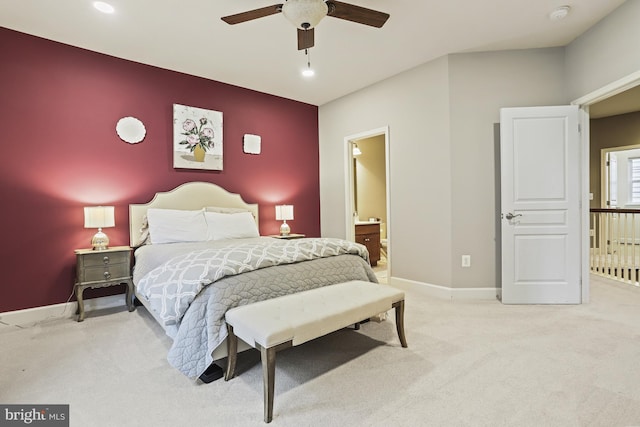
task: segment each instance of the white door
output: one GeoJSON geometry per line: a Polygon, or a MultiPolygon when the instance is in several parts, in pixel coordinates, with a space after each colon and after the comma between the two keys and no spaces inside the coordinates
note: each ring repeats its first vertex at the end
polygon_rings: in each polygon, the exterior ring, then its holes
{"type": "Polygon", "coordinates": [[[581,214],[580,210],[581,188],[578,112],[578,106],[558,106],[554,107],[501,108],[501,162],[502,302],[506,304],[577,304],[581,302],[581,214]]]}

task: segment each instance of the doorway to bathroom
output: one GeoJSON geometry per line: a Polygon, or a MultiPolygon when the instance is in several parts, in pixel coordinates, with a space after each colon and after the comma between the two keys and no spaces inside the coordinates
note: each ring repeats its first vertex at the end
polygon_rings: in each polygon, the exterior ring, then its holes
{"type": "Polygon", "coordinates": [[[372,266],[380,282],[386,283],[391,270],[390,253],[390,222],[389,195],[388,128],[381,128],[345,138],[347,153],[347,171],[349,178],[347,192],[347,235],[349,239],[365,245],[368,249],[372,266]]]}

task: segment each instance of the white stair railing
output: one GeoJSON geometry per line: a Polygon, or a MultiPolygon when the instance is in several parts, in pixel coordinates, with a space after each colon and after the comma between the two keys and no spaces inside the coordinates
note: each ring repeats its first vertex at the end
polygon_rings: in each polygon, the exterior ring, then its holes
{"type": "Polygon", "coordinates": [[[590,209],[590,269],[592,273],[598,275],[638,286],[640,285],[640,210],[630,209],[590,209]]]}

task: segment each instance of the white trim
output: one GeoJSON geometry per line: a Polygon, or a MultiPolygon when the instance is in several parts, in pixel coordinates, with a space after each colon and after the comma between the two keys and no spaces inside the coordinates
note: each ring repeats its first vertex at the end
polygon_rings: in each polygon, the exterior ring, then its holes
{"type": "Polygon", "coordinates": [[[344,192],[345,198],[345,240],[355,241],[354,216],[354,198],[352,188],[354,187],[353,146],[353,141],[352,137],[344,137],[344,155],[345,177],[345,188],[344,192]]]}
{"type": "Polygon", "coordinates": [[[492,287],[476,288],[450,288],[438,285],[393,277],[389,279],[389,284],[393,286],[405,289],[409,289],[420,292],[424,292],[428,295],[442,299],[449,300],[495,300],[501,297],[501,289],[492,287]]]}
{"type": "MultiPolygon", "coordinates": [[[[32,327],[42,322],[63,319],[76,319],[77,302],[63,303],[7,312],[0,313],[0,331],[7,330],[4,328],[25,328],[32,327]]],[[[119,294],[110,296],[88,299],[84,300],[85,312],[125,306],[124,298],[124,294],[119,294]]]]}
{"type": "Polygon", "coordinates": [[[590,300],[590,275],[589,244],[589,199],[588,195],[589,189],[589,163],[590,159],[589,152],[590,143],[589,126],[589,110],[588,106],[604,100],[640,85],[640,71],[637,71],[606,85],[571,102],[572,105],[577,105],[581,108],[580,121],[582,130],[581,134],[582,158],[582,199],[583,240],[582,245],[582,303],[588,303],[590,300]]]}
{"type": "Polygon", "coordinates": [[[578,105],[580,109],[579,112],[580,136],[580,153],[581,159],[579,167],[581,168],[581,196],[580,200],[581,206],[581,275],[580,279],[581,293],[581,304],[589,303],[590,299],[590,199],[589,195],[590,191],[590,170],[589,166],[590,158],[590,124],[589,107],[585,105],[578,105]]]}
{"type": "Polygon", "coordinates": [[[571,102],[572,105],[588,106],[606,99],[640,85],[640,71],[636,71],[636,72],[604,86],[571,102]]]}
{"type": "MultiPolygon", "coordinates": [[[[344,154],[345,176],[345,204],[346,208],[345,213],[345,235],[347,240],[355,240],[355,235],[354,226],[355,226],[353,214],[355,210],[352,190],[354,185],[353,178],[354,173],[353,166],[353,144],[359,140],[373,137],[381,135],[385,135],[385,145],[387,192],[387,211],[389,204],[388,194],[389,190],[389,169],[388,148],[389,126],[384,127],[362,132],[344,137],[344,146],[345,150],[344,154]]],[[[387,229],[389,229],[389,212],[387,212],[387,229]]]]}
{"type": "Polygon", "coordinates": [[[391,185],[390,178],[391,173],[390,166],[390,140],[389,125],[379,128],[344,137],[344,142],[345,188],[345,240],[355,241],[355,221],[353,213],[355,212],[353,188],[354,188],[353,149],[353,144],[362,139],[384,135],[385,153],[385,162],[386,206],[387,260],[387,276],[390,276],[392,271],[392,260],[391,253],[392,249],[391,214],[390,205],[391,207],[390,190],[391,185]]]}

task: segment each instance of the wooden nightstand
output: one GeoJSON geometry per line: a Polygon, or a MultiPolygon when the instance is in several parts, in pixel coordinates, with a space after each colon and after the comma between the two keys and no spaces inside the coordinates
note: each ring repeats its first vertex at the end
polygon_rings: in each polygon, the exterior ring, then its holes
{"type": "Polygon", "coordinates": [[[135,308],[133,304],[133,285],[131,273],[131,248],[127,246],[119,246],[100,251],[89,249],[81,249],[75,250],[77,263],[76,268],[76,281],[74,288],[78,304],[78,322],[83,321],[85,316],[84,308],[83,293],[86,288],[96,288],[107,287],[126,283],[127,287],[125,301],[129,311],[133,311],[135,308]]]}
{"type": "Polygon", "coordinates": [[[296,239],[303,238],[306,236],[303,234],[296,234],[292,233],[288,235],[269,235],[268,237],[276,238],[281,239],[296,239]]]}

